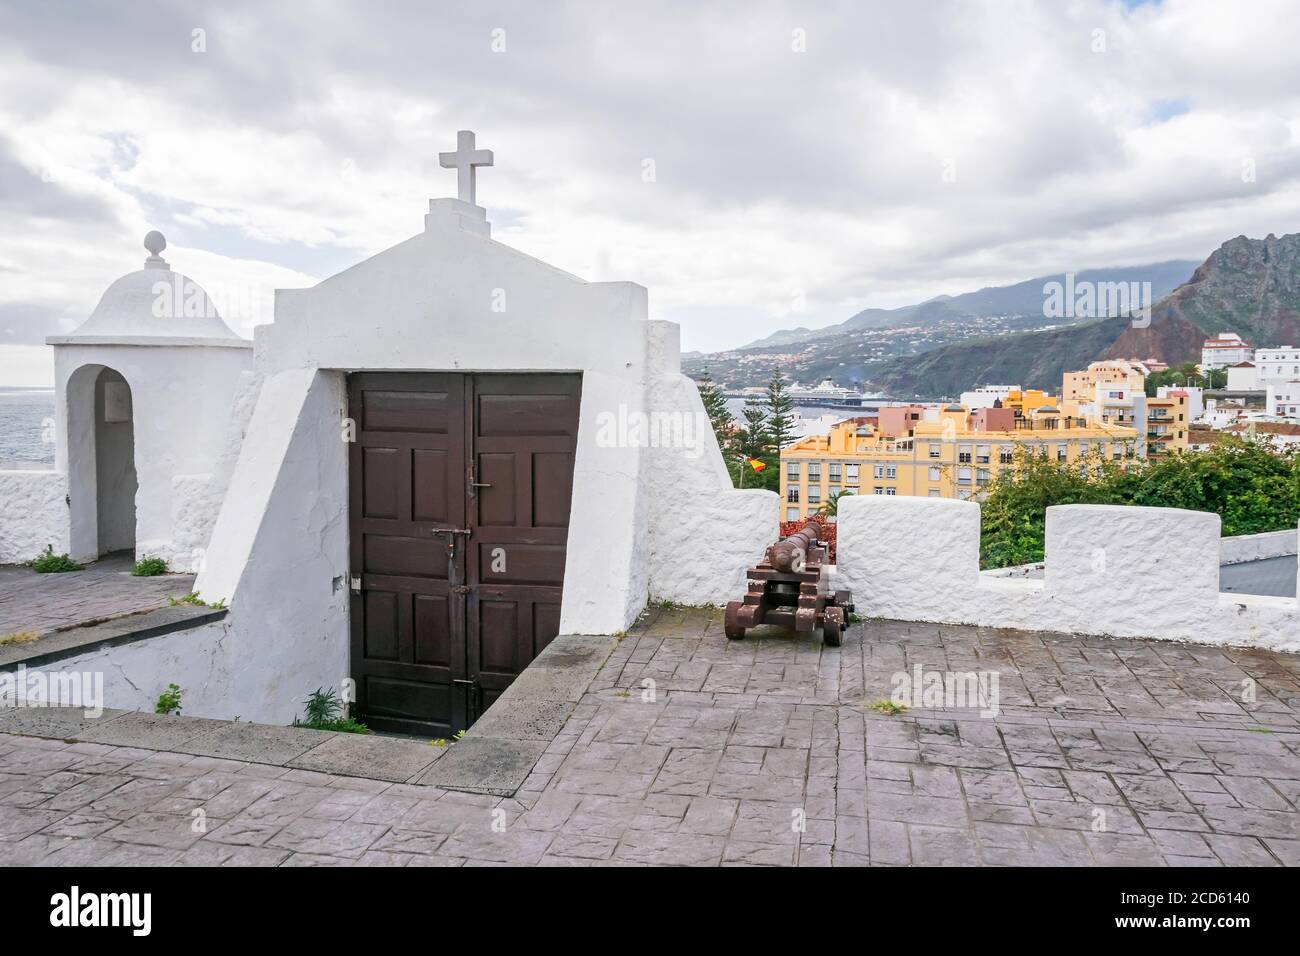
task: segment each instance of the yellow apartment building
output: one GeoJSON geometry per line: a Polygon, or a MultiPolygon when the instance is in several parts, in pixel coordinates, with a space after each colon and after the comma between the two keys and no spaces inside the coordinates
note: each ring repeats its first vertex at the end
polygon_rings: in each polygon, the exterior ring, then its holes
{"type": "Polygon", "coordinates": [[[1063,414],[1106,425],[1118,425],[1134,428],[1143,427],[1147,457],[1158,457],[1174,451],[1186,451],[1189,446],[1190,424],[1190,395],[1186,391],[1173,390],[1163,397],[1147,397],[1142,383],[1135,388],[1130,383],[1100,382],[1094,384],[1091,394],[1082,399],[1062,401],[1063,414]]]}
{"type": "Polygon", "coordinates": [[[1146,370],[1141,364],[1130,360],[1103,360],[1091,363],[1086,370],[1064,372],[1061,393],[1062,408],[1073,402],[1085,402],[1091,400],[1097,385],[1104,383],[1113,384],[1140,393],[1145,387],[1146,370]]]}
{"type": "Polygon", "coordinates": [[[1017,446],[1023,446],[1031,453],[1069,461],[1094,453],[1119,460],[1135,453],[1139,434],[1132,428],[1062,415],[1053,404],[1038,403],[1038,394],[1018,397],[1035,405],[1029,414],[1019,415],[1013,407],[982,408],[971,411],[957,404],[930,410],[918,406],[883,408],[878,421],[859,417],[835,424],[828,435],[804,438],[781,451],[782,520],[796,520],[817,512],[838,491],[859,494],[906,495],[980,500],[992,479],[1003,469],[1012,466],[1017,446]]]}
{"type": "Polygon", "coordinates": [[[1190,424],[1189,418],[1190,396],[1186,391],[1172,391],[1162,398],[1150,397],[1146,399],[1146,449],[1147,457],[1158,457],[1174,451],[1186,451],[1189,446],[1190,424]]]}
{"type": "Polygon", "coordinates": [[[1001,402],[1003,407],[1011,409],[1018,418],[1031,415],[1041,408],[1056,407],[1057,401],[1053,396],[1041,390],[1033,389],[1012,389],[1001,402]]]}

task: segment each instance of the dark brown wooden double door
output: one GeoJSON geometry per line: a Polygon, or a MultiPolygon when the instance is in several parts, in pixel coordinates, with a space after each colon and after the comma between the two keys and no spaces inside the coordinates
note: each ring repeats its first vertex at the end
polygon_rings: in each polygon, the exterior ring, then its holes
{"type": "Polygon", "coordinates": [[[582,378],[567,374],[357,373],[349,377],[350,415],[357,427],[350,455],[352,675],[356,682],[358,718],[377,729],[446,736],[470,725],[558,633],[582,378]]]}

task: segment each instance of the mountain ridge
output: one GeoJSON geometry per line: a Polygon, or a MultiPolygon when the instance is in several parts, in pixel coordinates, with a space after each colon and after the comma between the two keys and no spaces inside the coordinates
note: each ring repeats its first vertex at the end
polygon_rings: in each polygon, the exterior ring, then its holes
{"type": "MultiPolygon", "coordinates": [[[[856,329],[884,329],[918,325],[925,326],[961,318],[974,318],[991,315],[1022,315],[1041,314],[1044,299],[1043,286],[1050,282],[1065,283],[1067,272],[1032,278],[1002,286],[987,286],[971,292],[937,296],[919,303],[890,309],[870,308],[859,311],[842,322],[815,329],[803,327],[778,331],[730,351],[799,344],[856,329]]],[[[1152,298],[1161,298],[1187,280],[1197,266],[1195,260],[1167,260],[1140,266],[1099,268],[1073,273],[1075,282],[1115,282],[1152,281],[1152,298]]]]}

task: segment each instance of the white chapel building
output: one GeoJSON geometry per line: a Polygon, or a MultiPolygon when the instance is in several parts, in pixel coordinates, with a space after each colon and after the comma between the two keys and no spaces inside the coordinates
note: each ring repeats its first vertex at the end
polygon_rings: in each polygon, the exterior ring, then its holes
{"type": "Polygon", "coordinates": [[[274,323],[257,327],[251,344],[232,333],[189,279],[169,272],[160,235],[150,234],[145,268],[115,281],[85,325],[56,340],[58,456],[53,473],[0,473],[0,490],[13,489],[22,506],[0,505],[0,561],[26,560],[45,544],[83,559],[126,548],[199,573],[194,587],[204,600],[229,606],[206,678],[207,715],[286,723],[309,691],[354,680],[359,712],[375,727],[437,733],[469,723],[557,634],[610,634],[625,629],[651,600],[719,605],[744,593],[745,572],[778,534],[778,497],[770,491],[733,489],[694,382],[681,373],[678,326],[649,318],[647,290],[631,282],[588,282],[497,242],[475,194],[475,172],[494,160],[466,131],[441,163],[458,171],[459,198],[431,200],[420,232],[309,289],[277,291],[274,323]],[[160,290],[170,284],[193,309],[158,309],[160,290]]]}

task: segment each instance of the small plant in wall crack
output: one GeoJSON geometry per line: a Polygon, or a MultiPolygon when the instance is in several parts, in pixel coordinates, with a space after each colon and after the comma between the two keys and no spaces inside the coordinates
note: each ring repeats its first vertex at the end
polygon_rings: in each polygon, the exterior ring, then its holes
{"type": "Polygon", "coordinates": [[[52,545],[47,545],[46,549],[37,557],[27,562],[27,566],[38,573],[61,573],[82,570],[82,565],[71,560],[68,554],[54,555],[52,545]]]}
{"type": "Polygon", "coordinates": [[[0,646],[7,646],[32,642],[38,640],[41,635],[35,631],[19,631],[0,635],[0,646]]]}
{"type": "Polygon", "coordinates": [[[343,703],[339,699],[333,688],[326,690],[319,688],[304,701],[305,713],[305,720],[295,720],[294,725],[314,729],[348,733],[370,734],[372,732],[366,725],[356,721],[346,714],[343,703]]]}
{"type": "Polygon", "coordinates": [[[224,599],[219,600],[212,602],[207,602],[202,599],[197,592],[191,592],[179,598],[173,597],[168,598],[168,606],[188,605],[206,607],[216,610],[222,610],[226,609],[226,603],[224,599]]]}
{"type": "Polygon", "coordinates": [[[865,708],[885,715],[892,716],[906,712],[909,708],[907,706],[899,704],[892,700],[886,699],[882,699],[874,702],[862,702],[865,708]]]}
{"type": "Polygon", "coordinates": [[[174,683],[170,683],[165,691],[159,696],[155,705],[155,713],[161,715],[180,715],[181,711],[183,691],[180,686],[174,683]]]}
{"type": "Polygon", "coordinates": [[[164,559],[156,557],[145,557],[135,562],[131,572],[132,576],[144,577],[164,575],[169,572],[168,564],[164,559]]]}

